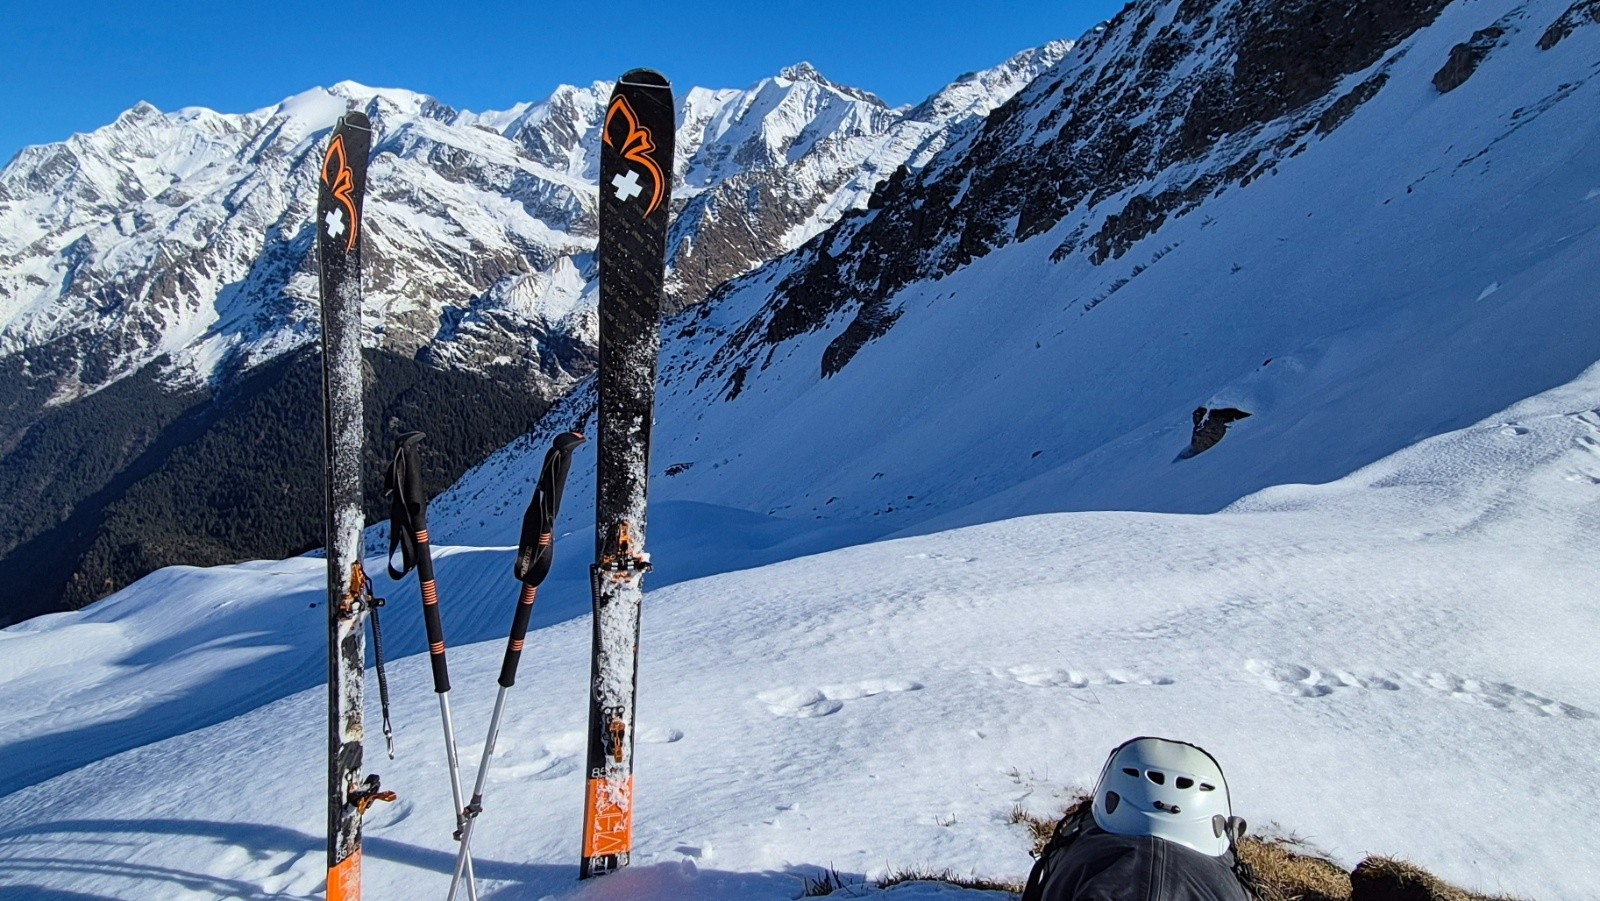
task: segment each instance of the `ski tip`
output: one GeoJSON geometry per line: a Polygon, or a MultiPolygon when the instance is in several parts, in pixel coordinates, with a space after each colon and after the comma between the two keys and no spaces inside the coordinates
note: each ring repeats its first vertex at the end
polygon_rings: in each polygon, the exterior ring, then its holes
{"type": "Polygon", "coordinates": [[[569,431],[559,435],[554,439],[553,448],[567,454],[586,441],[585,436],[575,431],[569,431]]]}
{"type": "Polygon", "coordinates": [[[414,430],[400,434],[395,440],[395,444],[397,449],[411,446],[419,442],[426,437],[425,432],[414,430]]]}
{"type": "Polygon", "coordinates": [[[657,88],[670,88],[670,83],[666,77],[659,72],[648,68],[637,68],[628,71],[620,77],[619,84],[626,84],[638,86],[657,88]]]}
{"type": "Polygon", "coordinates": [[[365,113],[358,110],[353,110],[348,112],[341,118],[339,123],[340,127],[349,128],[354,128],[364,130],[371,131],[372,127],[370,119],[365,113]]]}

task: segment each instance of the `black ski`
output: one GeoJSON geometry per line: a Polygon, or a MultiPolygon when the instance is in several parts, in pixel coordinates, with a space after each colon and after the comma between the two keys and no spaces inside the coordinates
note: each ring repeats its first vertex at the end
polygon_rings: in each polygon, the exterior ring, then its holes
{"type": "Polygon", "coordinates": [[[649,451],[660,334],[660,311],[673,158],[675,116],[670,83],[657,72],[637,68],[624,74],[611,95],[603,128],[600,171],[599,300],[600,317],[598,399],[596,562],[591,570],[594,610],[591,698],[581,879],[627,866],[632,849],[634,720],[642,579],[650,564],[645,548],[649,451]]]}
{"type": "Polygon", "coordinates": [[[328,583],[329,663],[328,900],[354,901],[360,897],[361,817],[368,805],[384,796],[374,775],[363,778],[363,729],[364,621],[373,606],[371,589],[362,565],[362,450],[361,275],[362,203],[371,138],[371,124],[364,114],[352,111],[338,122],[323,160],[315,222],[320,280],[325,419],[326,543],[328,583]]]}

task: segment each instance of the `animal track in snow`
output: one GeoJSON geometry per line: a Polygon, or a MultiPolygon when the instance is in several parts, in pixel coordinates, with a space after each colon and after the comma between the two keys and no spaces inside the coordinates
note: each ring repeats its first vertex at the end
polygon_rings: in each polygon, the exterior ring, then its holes
{"type": "Polygon", "coordinates": [[[1417,673],[1412,676],[1424,687],[1447,694],[1453,699],[1487,706],[1508,712],[1528,714],[1538,716],[1560,716],[1576,719],[1594,719],[1596,714],[1578,707],[1547,698],[1506,683],[1475,679],[1448,673],[1417,673]]]}
{"type": "Polygon", "coordinates": [[[1374,690],[1397,690],[1401,686],[1391,679],[1375,675],[1364,675],[1339,670],[1323,671],[1291,663],[1274,663],[1252,659],[1245,664],[1247,670],[1261,678],[1266,686],[1279,693],[1297,697],[1319,697],[1329,695],[1337,688],[1352,687],[1374,690]]]}
{"type": "Polygon", "coordinates": [[[1595,713],[1536,694],[1506,683],[1472,678],[1444,672],[1415,672],[1408,674],[1359,673],[1337,669],[1320,669],[1296,664],[1251,660],[1246,663],[1246,670],[1261,678],[1266,687],[1279,693],[1297,697],[1323,697],[1345,688],[1394,691],[1404,688],[1418,688],[1444,694],[1454,700],[1477,704],[1506,712],[1538,716],[1560,716],[1577,719],[1595,718],[1595,713]]]}
{"type": "Polygon", "coordinates": [[[991,670],[997,677],[1036,687],[1064,687],[1079,689],[1095,686],[1107,686],[1128,684],[1149,685],[1171,685],[1174,680],[1167,676],[1146,674],[1124,669],[1115,669],[1100,671],[1086,671],[1052,668],[1033,665],[1022,665],[1003,670],[991,670]]]}
{"type": "Polygon", "coordinates": [[[758,698],[776,716],[799,718],[813,718],[831,715],[842,709],[845,701],[852,701],[880,694],[916,691],[923,688],[922,684],[909,680],[867,680],[859,683],[819,687],[792,687],[769,690],[758,694],[758,698]]]}

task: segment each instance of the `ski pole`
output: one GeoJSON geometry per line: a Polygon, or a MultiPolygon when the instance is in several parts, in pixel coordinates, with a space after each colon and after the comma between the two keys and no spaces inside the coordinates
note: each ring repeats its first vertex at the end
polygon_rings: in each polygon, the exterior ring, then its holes
{"type": "MultiPolygon", "coordinates": [[[[456,822],[455,836],[459,841],[465,817],[456,744],[449,702],[450,689],[443,632],[426,517],[426,498],[416,446],[426,436],[418,430],[397,437],[394,457],[386,475],[385,492],[391,503],[389,574],[393,579],[400,579],[414,567],[417,572],[435,691],[439,700],[456,822]],[[396,568],[394,557],[397,546],[401,551],[401,566],[396,568]]],[[[474,873],[468,860],[466,871],[469,899],[477,901],[474,873]]]]}
{"type": "Polygon", "coordinates": [[[510,632],[499,680],[499,687],[470,803],[465,808],[465,824],[461,831],[457,858],[448,899],[453,901],[463,873],[471,874],[470,844],[474,825],[482,809],[482,799],[509,689],[513,686],[538,589],[548,574],[553,557],[553,532],[573,451],[585,438],[575,431],[558,435],[543,462],[539,479],[524,518],[518,553],[514,566],[514,574],[523,583],[510,632]]]}

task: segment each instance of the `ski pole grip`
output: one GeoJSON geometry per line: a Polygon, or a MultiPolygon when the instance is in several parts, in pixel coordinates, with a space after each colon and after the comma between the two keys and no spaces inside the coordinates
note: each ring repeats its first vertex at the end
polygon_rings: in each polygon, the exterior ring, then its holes
{"type": "Polygon", "coordinates": [[[445,642],[440,613],[437,589],[431,557],[431,549],[425,527],[417,532],[417,570],[423,605],[425,627],[434,682],[434,692],[442,694],[449,691],[450,687],[445,652],[445,642]]]}
{"type": "Polygon", "coordinates": [[[537,593],[537,586],[523,584],[509,639],[498,684],[504,688],[512,688],[514,682],[537,593]]]}
{"type": "Polygon", "coordinates": [[[434,682],[435,693],[447,693],[450,687],[445,652],[445,645],[435,583],[430,580],[421,583],[424,607],[424,618],[434,682]]]}

